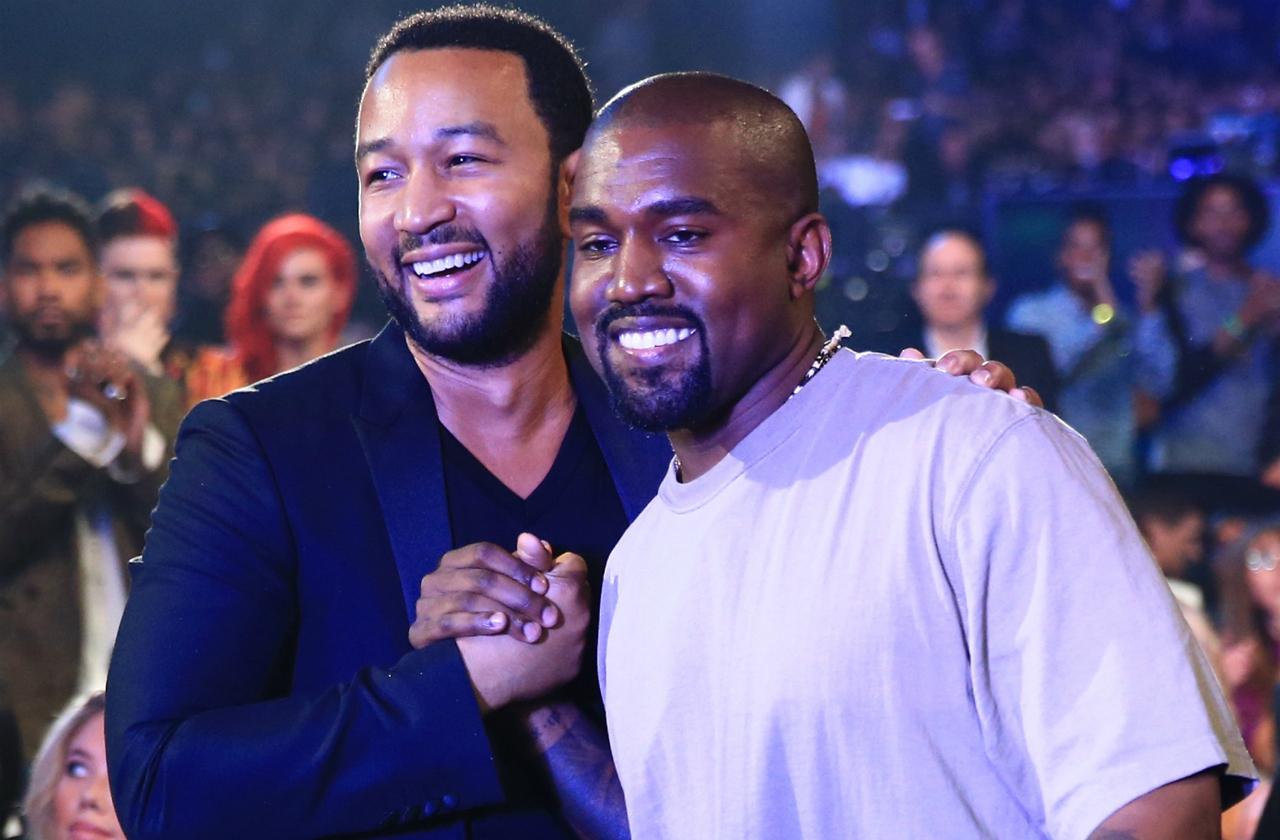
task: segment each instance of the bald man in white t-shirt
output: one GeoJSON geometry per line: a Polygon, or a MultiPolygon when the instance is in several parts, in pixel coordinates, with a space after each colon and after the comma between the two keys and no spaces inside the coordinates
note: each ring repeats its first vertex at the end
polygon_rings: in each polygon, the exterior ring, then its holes
{"type": "Polygon", "coordinates": [[[704,73],[648,79],[612,100],[589,132],[577,170],[570,219],[576,254],[571,298],[574,314],[622,416],[638,426],[668,431],[676,456],[658,494],[611,554],[602,597],[599,660],[610,738],[634,836],[707,838],[872,837],[1215,837],[1220,810],[1247,792],[1254,772],[1223,697],[1109,479],[1082,438],[1051,415],[909,361],[849,352],[824,339],[813,320],[813,289],[830,262],[831,234],[818,209],[811,151],[796,117],[770,94],[744,83],[704,73]]]}

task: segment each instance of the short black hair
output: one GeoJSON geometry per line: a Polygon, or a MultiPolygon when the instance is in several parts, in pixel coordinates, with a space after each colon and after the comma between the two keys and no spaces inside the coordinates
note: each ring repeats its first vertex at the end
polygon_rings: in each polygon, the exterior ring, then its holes
{"type": "Polygon", "coordinates": [[[583,62],[568,39],[540,18],[521,11],[484,4],[455,5],[409,15],[396,23],[375,45],[366,68],[366,84],[382,64],[399,51],[451,48],[468,48],[509,52],[523,59],[528,80],[528,94],[535,111],[549,133],[553,162],[557,164],[580,147],[593,115],[594,100],[583,62]]]}
{"type": "Polygon", "coordinates": [[[1216,188],[1225,188],[1235,192],[1251,221],[1242,245],[1247,252],[1261,242],[1270,226],[1270,206],[1264,193],[1254,180],[1246,176],[1228,173],[1220,173],[1190,180],[1178,199],[1175,209],[1175,230],[1179,240],[1186,244],[1197,245],[1191,229],[1203,199],[1210,190],[1216,188]]]}
{"type": "Polygon", "coordinates": [[[1094,202],[1078,202],[1071,205],[1067,210],[1063,233],[1064,238],[1068,230],[1075,225],[1083,223],[1095,225],[1100,231],[1105,245],[1110,248],[1112,244],[1112,237],[1110,224],[1105,209],[1101,204],[1094,202]]]}
{"type": "Polygon", "coordinates": [[[1176,525],[1192,515],[1205,512],[1202,507],[1193,496],[1184,489],[1172,484],[1155,482],[1150,484],[1128,499],[1131,514],[1140,529],[1145,531],[1150,521],[1155,521],[1167,526],[1176,525]]]}
{"type": "Polygon", "coordinates": [[[83,240],[90,253],[96,256],[98,239],[92,213],[88,205],[83,199],[71,192],[47,186],[41,185],[30,188],[18,195],[6,210],[0,229],[0,264],[7,265],[12,254],[13,244],[20,233],[28,227],[47,222],[60,222],[72,228],[83,240]]]}

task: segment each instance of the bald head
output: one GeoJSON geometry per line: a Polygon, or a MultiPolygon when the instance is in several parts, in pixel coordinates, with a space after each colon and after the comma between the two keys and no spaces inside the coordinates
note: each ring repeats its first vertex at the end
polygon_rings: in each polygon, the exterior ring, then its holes
{"type": "Polygon", "coordinates": [[[620,92],[601,109],[584,142],[584,155],[601,138],[622,127],[704,126],[715,135],[718,153],[733,157],[744,176],[744,186],[773,206],[786,210],[789,219],[818,210],[818,186],[813,152],[805,129],[793,111],[781,100],[762,88],[730,77],[704,72],[662,74],[638,82],[620,92]]]}

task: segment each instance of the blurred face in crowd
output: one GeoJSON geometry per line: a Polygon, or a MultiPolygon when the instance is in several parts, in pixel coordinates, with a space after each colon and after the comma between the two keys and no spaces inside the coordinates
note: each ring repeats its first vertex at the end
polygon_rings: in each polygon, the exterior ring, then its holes
{"type": "Polygon", "coordinates": [[[323,252],[312,248],[303,248],[291,252],[281,261],[279,273],[265,296],[266,318],[274,336],[285,341],[304,342],[315,340],[328,334],[344,301],[344,297],[327,258],[323,252]]]}
{"type": "Polygon", "coordinates": [[[560,270],[561,247],[549,135],[531,103],[523,60],[514,54],[487,50],[450,48],[398,52],[388,59],[371,79],[362,97],[357,132],[361,238],[389,309],[413,340],[428,353],[468,364],[501,364],[523,353],[546,327],[560,270]]]}
{"type": "Polygon", "coordinates": [[[1250,220],[1247,209],[1236,190],[1227,185],[1216,185],[1206,190],[1202,196],[1191,224],[1191,232],[1195,241],[1212,257],[1223,259],[1235,259],[1242,255],[1244,242],[1249,230],[1250,220]]]}
{"type": "Polygon", "coordinates": [[[1168,577],[1179,578],[1186,572],[1187,568],[1202,559],[1204,548],[1205,517],[1198,511],[1193,511],[1170,523],[1156,516],[1144,517],[1141,529],[1151,551],[1163,573],[1168,577]]]}
{"type": "Polygon", "coordinates": [[[1071,223],[1064,232],[1058,255],[1058,262],[1063,277],[1071,287],[1087,287],[1108,276],[1110,253],[1104,230],[1098,222],[1087,219],[1080,219],[1071,223]]]}
{"type": "Polygon", "coordinates": [[[176,291],[179,272],[174,243],[170,239],[154,236],[123,236],[111,240],[101,250],[100,269],[105,279],[105,308],[116,311],[130,306],[158,313],[164,324],[171,320],[175,311],[176,291]]]}
{"type": "Polygon", "coordinates": [[[981,322],[983,310],[994,292],[994,284],[987,275],[982,254],[979,248],[967,237],[951,234],[943,234],[931,239],[921,254],[918,277],[913,287],[913,294],[927,325],[937,328],[951,328],[975,326],[981,322]]]}
{"type": "Polygon", "coordinates": [[[1271,529],[1262,532],[1252,540],[1246,552],[1246,579],[1251,598],[1257,606],[1265,610],[1273,617],[1280,616],[1280,534],[1280,529],[1271,529]]]}
{"type": "Polygon", "coordinates": [[[87,720],[68,742],[66,759],[54,793],[54,822],[57,840],[81,840],[119,838],[124,836],[115,813],[107,776],[104,736],[104,717],[100,712],[87,720]]]}
{"type": "Polygon", "coordinates": [[[92,334],[101,291],[94,256],[88,244],[74,228],[62,221],[47,221],[30,225],[19,231],[13,242],[12,252],[4,269],[5,310],[24,347],[37,352],[59,354],[80,339],[92,334]]]}
{"type": "Polygon", "coordinates": [[[619,412],[630,424],[649,429],[697,428],[701,421],[734,405],[780,359],[804,316],[789,293],[789,220],[778,207],[788,204],[756,188],[733,124],[623,122],[587,142],[576,174],[570,219],[575,255],[571,293],[572,310],[582,336],[596,336],[597,355],[593,360],[608,382],[619,412]]]}

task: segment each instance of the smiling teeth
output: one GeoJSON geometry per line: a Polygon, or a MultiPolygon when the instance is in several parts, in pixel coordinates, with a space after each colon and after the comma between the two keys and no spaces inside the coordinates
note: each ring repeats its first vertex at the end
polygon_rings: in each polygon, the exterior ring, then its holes
{"type": "Polygon", "coordinates": [[[413,262],[412,269],[418,277],[427,277],[445,271],[468,266],[480,260],[484,255],[483,251],[455,254],[428,261],[413,262]]]}
{"type": "Polygon", "coordinates": [[[673,329],[646,331],[627,331],[619,334],[618,341],[626,349],[632,350],[641,349],[649,349],[673,344],[685,340],[693,334],[694,330],[687,328],[673,329]]]}

